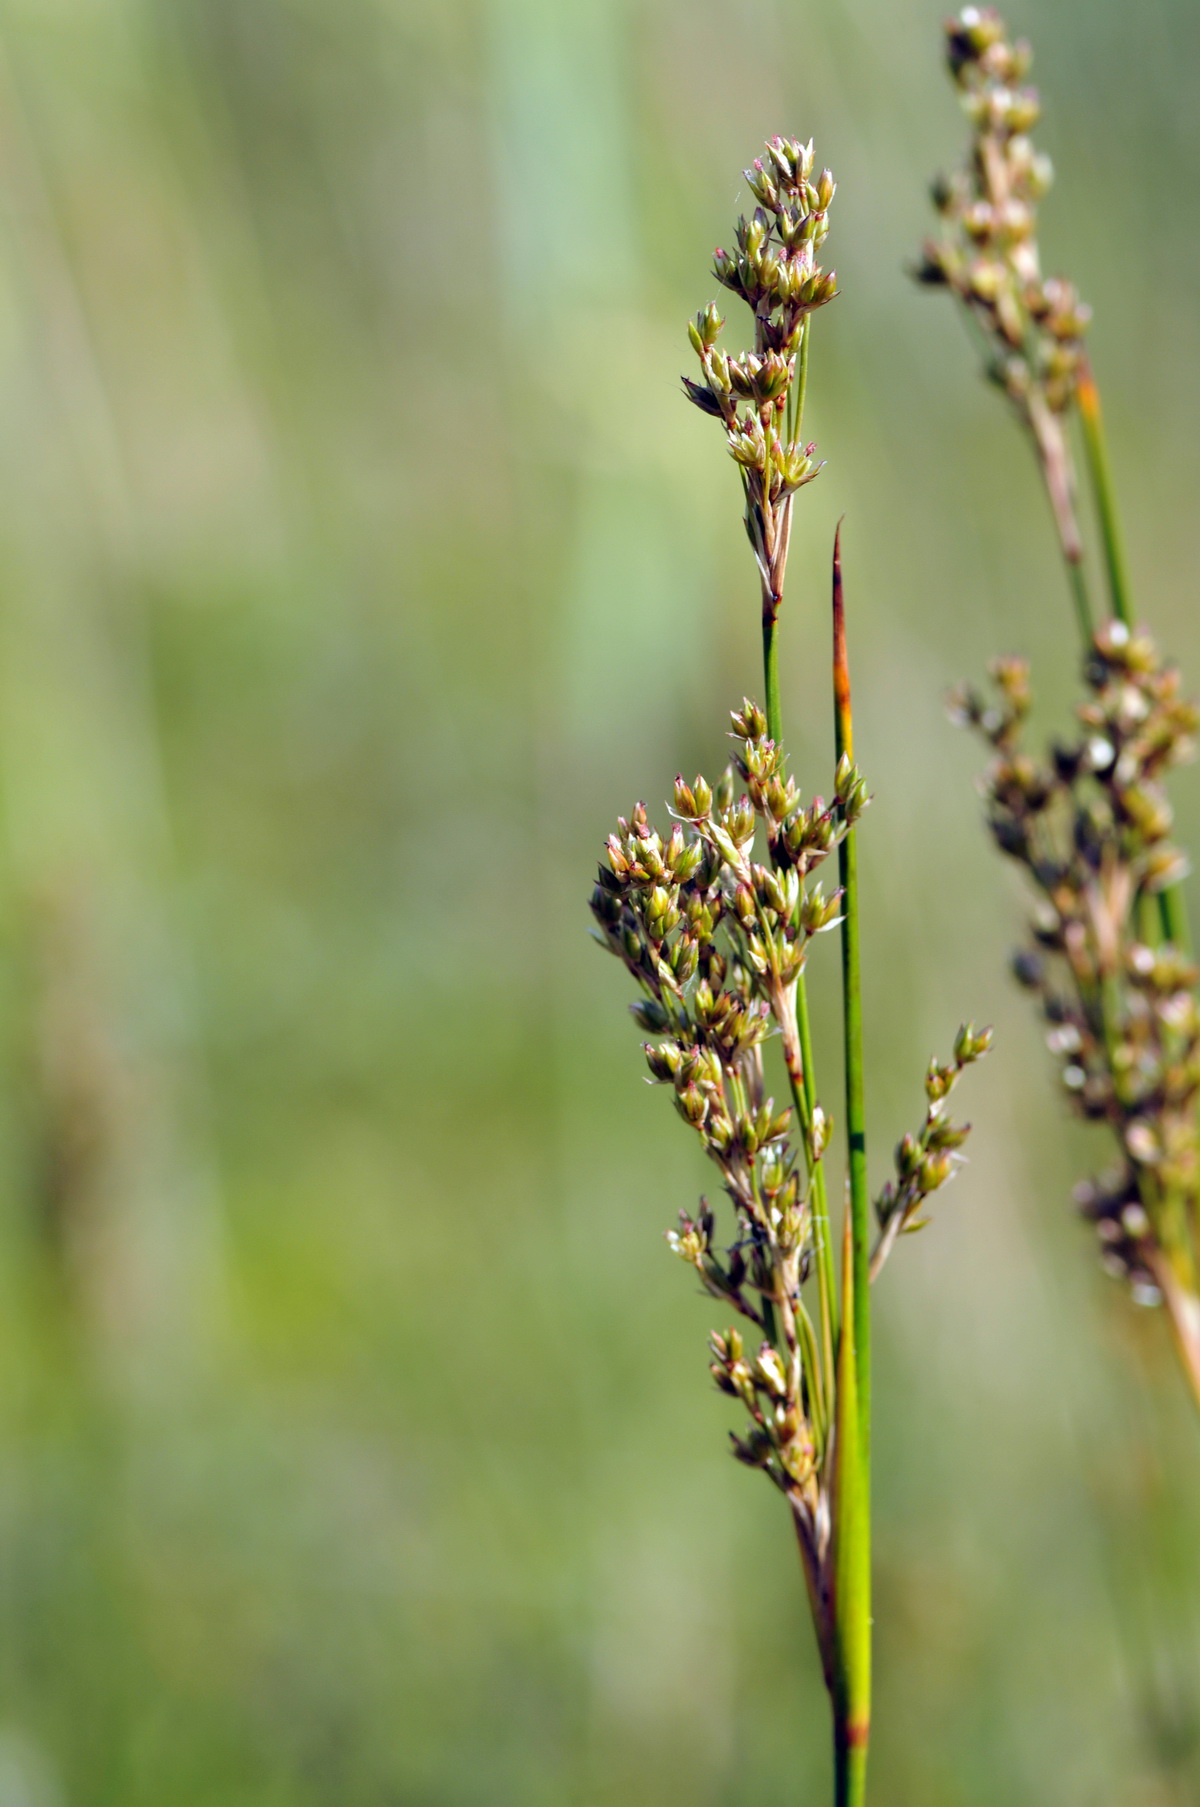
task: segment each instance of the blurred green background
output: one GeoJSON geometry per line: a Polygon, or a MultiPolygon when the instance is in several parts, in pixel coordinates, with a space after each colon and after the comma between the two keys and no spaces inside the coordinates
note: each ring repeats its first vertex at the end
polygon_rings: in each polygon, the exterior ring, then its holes
{"type": "MultiPolygon", "coordinates": [[[[757,589],[720,433],[678,397],[686,316],[713,293],[707,258],[741,206],[739,172],[769,132],[811,133],[841,182],[829,249],[844,295],[816,321],[809,420],[829,468],[799,502],[784,633],[785,699],[801,781],[829,788],[826,573],[833,523],[843,511],[861,759],[877,797],[865,830],[869,1100],[877,1177],[920,1104],[922,1067],[966,1015],[998,1024],[996,1055],[969,1083],[975,1157],[925,1235],[901,1249],[878,1298],[876,1807],[1177,1807],[1200,1798],[1200,1446],[1157,1321],[1101,1276],[1066,1195],[1098,1150],[1063,1122],[1037,1031],[1003,971],[1019,909],[977,826],[976,751],[944,721],[944,689],[1003,648],[1032,654],[1048,721],[1072,693],[1072,620],[1033,466],[943,298],[916,292],[902,271],[926,227],[925,177],[957,156],[963,129],[941,68],[938,6],[902,0],[4,0],[0,10],[0,906],[6,946],[0,1014],[0,1807],[763,1807],[827,1799],[826,1714],[784,1509],[724,1452],[729,1413],[705,1381],[704,1335],[713,1317],[659,1236],[709,1178],[663,1097],[646,1089],[623,974],[588,942],[585,900],[602,835],[637,795],[659,808],[675,771],[722,763],[724,710],[757,684],[757,589]]],[[[1025,0],[1060,181],[1044,213],[1045,254],[1097,304],[1094,340],[1143,608],[1198,675],[1200,14],[1190,0],[1025,0]]],[[[813,978],[825,1046],[837,1030],[832,945],[813,978]]],[[[1184,832],[1200,842],[1200,787],[1178,785],[1184,832]]]]}

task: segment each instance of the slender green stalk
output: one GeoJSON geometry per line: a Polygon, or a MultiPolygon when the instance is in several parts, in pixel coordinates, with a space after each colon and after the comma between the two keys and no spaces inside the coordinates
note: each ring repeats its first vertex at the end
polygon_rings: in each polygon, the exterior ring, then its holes
{"type": "Polygon", "coordinates": [[[1112,611],[1116,618],[1128,625],[1132,625],[1131,594],[1123,541],[1112,476],[1099,393],[1090,365],[1085,358],[1081,363],[1076,393],[1090,480],[1103,541],[1112,611]]]}
{"type": "Polygon", "coordinates": [[[851,1221],[848,1215],[844,1227],[842,1259],[843,1305],[837,1376],[837,1417],[832,1506],[833,1538],[834,1724],[835,1807],[864,1807],[870,1727],[871,1660],[869,1487],[864,1453],[855,1341],[856,1293],[851,1221]]]}
{"type": "MultiPolygon", "coordinates": [[[[838,1304],[834,1272],[832,1234],[824,1162],[817,1166],[814,1187],[813,1216],[819,1293],[823,1322],[823,1341],[828,1373],[832,1373],[834,1352],[839,1323],[838,1304]]],[[[806,987],[802,973],[797,988],[797,1015],[804,1069],[804,1086],[810,1121],[815,1103],[815,1078],[811,1024],[806,987]]]]}
{"type": "Polygon", "coordinates": [[[830,1429],[826,1377],[831,1371],[823,1367],[811,1318],[802,1299],[796,1300],[795,1311],[796,1329],[805,1374],[808,1381],[813,1407],[814,1430],[818,1447],[823,1455],[827,1447],[830,1429]]]}
{"type": "Polygon", "coordinates": [[[1185,954],[1190,956],[1192,951],[1192,941],[1186,901],[1182,886],[1177,882],[1159,894],[1158,901],[1164,936],[1185,954]]]}
{"type": "Polygon", "coordinates": [[[781,706],[778,653],[778,617],[779,599],[763,594],[762,635],[765,699],[765,710],[768,726],[768,733],[777,746],[782,746],[781,706]]]}
{"type": "MultiPolygon", "coordinates": [[[[823,1360],[836,1415],[832,1520],[834,1547],[831,1690],[834,1731],[835,1807],[864,1807],[870,1707],[870,1573],[869,1510],[858,1403],[856,1343],[853,1302],[854,1264],[850,1249],[850,1222],[843,1259],[843,1305],[839,1334],[828,1200],[823,1161],[811,1162],[813,1230],[823,1360]]],[[[801,971],[796,985],[796,1010],[801,1059],[800,1074],[787,1062],[793,1100],[807,1138],[816,1103],[815,1069],[805,974],[801,971]]],[[[778,601],[768,612],[764,603],[763,644],[768,733],[778,747],[783,740],[778,671],[778,601]]],[[[808,327],[806,323],[801,368],[807,370],[808,327]]]]}
{"type": "Polygon", "coordinates": [[[867,1742],[856,1740],[853,1727],[848,1722],[839,1728],[835,1754],[835,1807],[861,1807],[866,1800],[866,1787],[868,1752],[867,1742]]]}
{"type": "MultiPolygon", "coordinates": [[[[855,830],[849,830],[838,849],[843,893],[842,954],[849,1205],[843,1245],[843,1308],[838,1365],[837,1397],[835,1605],[841,1695],[835,1703],[835,1755],[838,1807],[857,1807],[865,1798],[871,1684],[870,1459],[870,1204],[867,1184],[858,896],[855,830]]],[[[853,762],[853,733],[838,524],[833,561],[833,606],[835,734],[838,763],[853,762]]]]}
{"type": "MultiPolygon", "coordinates": [[[[859,1408],[865,1457],[870,1458],[870,1288],[869,1283],[871,1216],[867,1169],[864,1083],[863,1029],[860,964],[860,928],[855,829],[849,829],[838,850],[843,895],[842,952],[848,1157],[855,1291],[855,1343],[857,1359],[859,1408]]],[[[839,522],[833,555],[833,599],[835,738],[837,759],[853,761],[853,731],[841,564],[839,522]]]]}
{"type": "Polygon", "coordinates": [[[793,409],[789,437],[795,441],[802,432],[807,385],[810,343],[812,326],[811,317],[807,317],[803,323],[798,358],[798,371],[792,397],[793,409]]]}
{"type": "Polygon", "coordinates": [[[821,1351],[825,1375],[832,1378],[838,1325],[837,1303],[826,1180],[823,1162],[813,1162],[807,1153],[809,1136],[816,1101],[811,1026],[806,989],[801,975],[797,986],[796,1003],[797,1027],[800,1045],[800,1069],[797,1074],[792,1060],[786,1060],[792,1097],[804,1134],[807,1167],[812,1179],[813,1232],[821,1337],[821,1351]]]}
{"type": "Polygon", "coordinates": [[[1086,577],[1081,558],[1066,555],[1064,560],[1071,589],[1082,644],[1085,656],[1090,647],[1094,630],[1094,622],[1089,597],[1086,577]]]}

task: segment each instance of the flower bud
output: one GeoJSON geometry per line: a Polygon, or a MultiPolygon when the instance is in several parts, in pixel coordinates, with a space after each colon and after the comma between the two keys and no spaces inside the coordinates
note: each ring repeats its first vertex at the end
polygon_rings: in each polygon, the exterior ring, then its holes
{"type": "Polygon", "coordinates": [[[922,1153],[915,1137],[907,1131],[895,1149],[895,1161],[898,1174],[903,1179],[913,1178],[919,1170],[922,1157],[922,1153]]]}
{"type": "Polygon", "coordinates": [[[810,1156],[814,1163],[821,1159],[830,1142],[833,1127],[832,1122],[820,1104],[814,1104],[809,1127],[808,1140],[810,1156]]]}
{"type": "Polygon", "coordinates": [[[787,1397],[787,1380],[779,1354],[772,1344],[763,1341],[754,1360],[752,1372],[755,1378],[774,1399],[783,1400],[787,1397]]]}
{"type": "Polygon", "coordinates": [[[716,302],[712,300],[698,316],[696,321],[704,346],[709,349],[714,346],[718,336],[724,325],[724,320],[718,310],[716,302]]]}
{"type": "Polygon", "coordinates": [[[930,1102],[936,1104],[945,1098],[951,1089],[956,1075],[953,1070],[941,1066],[936,1059],[932,1058],[926,1075],[925,1084],[926,1095],[930,1102]]]}
{"type": "Polygon", "coordinates": [[[957,1063],[962,1067],[980,1058],[988,1052],[992,1045],[994,1037],[993,1029],[989,1026],[979,1031],[975,1030],[973,1024],[967,1023],[960,1028],[954,1044],[954,1056],[957,1063]]]}
{"type": "Polygon", "coordinates": [[[755,818],[753,809],[748,798],[743,797],[727,814],[725,825],[727,831],[737,847],[742,848],[752,840],[755,830],[755,818]]]}
{"type": "Polygon", "coordinates": [[[678,1045],[672,1042],[665,1042],[657,1045],[644,1044],[644,1053],[653,1078],[660,1083],[672,1081],[679,1072],[682,1064],[682,1055],[678,1045]]]}
{"type": "Polygon", "coordinates": [[[688,399],[703,412],[715,418],[723,418],[724,411],[717,395],[709,385],[698,383],[684,376],[682,380],[684,392],[688,399]]]}
{"type": "Polygon", "coordinates": [[[939,1189],[950,1177],[953,1170],[952,1156],[947,1152],[928,1154],[921,1164],[919,1172],[919,1181],[921,1192],[927,1195],[939,1189]]]}
{"type": "Polygon", "coordinates": [[[681,1091],[676,1094],[676,1105],[683,1118],[694,1127],[700,1127],[708,1114],[709,1106],[704,1096],[694,1084],[689,1084],[681,1091]]]}
{"type": "Polygon", "coordinates": [[[653,998],[645,998],[630,1004],[629,1009],[635,1020],[642,1029],[651,1034],[660,1033],[670,1026],[670,1018],[666,1010],[658,1000],[653,998]]]}
{"type": "Polygon", "coordinates": [[[742,709],[738,711],[731,711],[731,723],[734,736],[744,741],[764,739],[768,731],[766,718],[759,706],[748,698],[744,698],[742,709]]]}

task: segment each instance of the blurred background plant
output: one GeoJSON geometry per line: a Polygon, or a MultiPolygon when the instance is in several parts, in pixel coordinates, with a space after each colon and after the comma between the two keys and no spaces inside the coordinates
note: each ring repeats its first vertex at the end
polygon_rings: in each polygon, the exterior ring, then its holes
{"type": "Polygon", "coordinates": [[[946,59],[971,128],[961,169],[932,185],[942,233],[926,243],[917,279],[954,294],[981,343],[985,374],[1006,395],[1031,441],[1052,511],[1076,612],[1085,697],[1076,705],[1069,738],[1056,737],[1044,761],[1030,754],[1023,736],[1032,701],[1028,660],[1004,656],[991,662],[995,702],[968,686],[955,697],[954,712],[994,749],[984,783],[988,826],[1000,850],[1025,868],[1035,901],[1014,974],[1038,999],[1049,1048],[1060,1060],[1065,1098],[1080,1117],[1114,1131],[1116,1163],[1075,1189],[1077,1202],[1097,1229],[1104,1264],[1142,1306],[1162,1304],[1186,1380],[1200,1406],[1200,1017],[1184,883],[1189,861],[1169,839],[1175,822],[1164,779],[1173,768],[1194,759],[1200,709],[1136,615],[1099,389],[1083,346],[1092,311],[1069,280],[1042,274],[1037,207],[1053,180],[1051,162],[1030,137],[1042,111],[1037,91],[1027,83],[1033,53],[1027,40],[1013,39],[996,8],[969,6],[945,24],[946,59]],[[1073,438],[1085,460],[1094,522],[1082,513],[1073,438]]]}
{"type": "MultiPolygon", "coordinates": [[[[878,1306],[876,1803],[1175,1803],[1196,1797],[1199,1452],[1154,1325],[1118,1317],[1069,1213],[1046,1210],[1088,1158],[1044,1081],[1044,1049],[997,956],[1011,923],[941,695],[1005,644],[1044,671],[1036,720],[1061,720],[1074,690],[1036,474],[903,267],[926,224],[925,174],[956,156],[961,128],[944,96],[936,11],[910,0],[683,7],[674,0],[344,0],[8,0],[0,14],[0,497],[4,976],[0,1273],[0,1802],[434,1807],[778,1803],[823,1763],[818,1659],[778,1607],[791,1530],[721,1452],[722,1404],[696,1384],[695,1349],[712,1313],[647,1255],[665,1185],[698,1193],[704,1165],[630,1065],[627,1029],[580,919],[578,873],[646,771],[700,767],[733,670],[752,670],[759,634],[742,533],[704,421],[674,401],[698,244],[721,243],[742,163],[769,130],[811,128],[839,176],[839,299],[822,313],[810,432],[830,461],[790,545],[794,671],[826,644],[827,547],[843,509],[854,527],[857,754],[876,795],[864,903],[872,1113],[908,1122],[913,1074],[965,998],[998,1032],[964,1191],[878,1306]]],[[[1057,257],[1088,296],[1131,552],[1161,640],[1193,671],[1199,357],[1194,108],[1200,17],[1185,0],[1029,0],[1058,182],[1044,209],[1057,257]],[[1113,256],[1113,220],[1131,222],[1131,262],[1113,256]]],[[[826,770],[831,722],[820,708],[789,728],[799,781],[826,770]]],[[[1200,842],[1200,792],[1178,784],[1178,840],[1200,842]]],[[[836,1024],[836,973],[813,996],[818,1032],[836,1024]]]]}

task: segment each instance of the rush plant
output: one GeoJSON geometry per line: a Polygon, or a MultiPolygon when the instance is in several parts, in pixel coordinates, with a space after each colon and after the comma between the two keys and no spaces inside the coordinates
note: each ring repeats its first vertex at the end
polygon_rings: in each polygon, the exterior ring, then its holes
{"type": "Polygon", "coordinates": [[[1096,1231],[1104,1264],[1142,1305],[1164,1304],[1184,1373],[1200,1404],[1200,1016],[1184,894],[1185,857],[1171,842],[1172,813],[1163,785],[1169,770],[1192,756],[1200,712],[1135,615],[1098,389],[1083,342],[1091,313],[1068,281],[1041,275],[1036,208],[1052,177],[1049,162],[1029,138],[1039,116],[1038,95],[1026,83],[1031,54],[991,8],[968,7],[946,25],[947,62],[971,126],[968,153],[959,172],[932,185],[941,233],[926,244],[917,275],[955,296],[981,348],[987,375],[1009,402],[1036,455],[1068,577],[1081,645],[1083,693],[1069,734],[1038,757],[1024,745],[1031,684],[1024,660],[1001,658],[991,668],[994,698],[965,688],[955,700],[958,717],[981,734],[993,752],[983,785],[988,825],[1000,851],[1024,868],[1034,898],[1027,941],[1013,959],[1016,978],[1035,998],[1071,1109],[1108,1129],[1116,1160],[1101,1176],[1082,1182],[1076,1200],[1096,1231]],[[1087,539],[1080,520],[1074,439],[1083,448],[1104,582],[1099,620],[1091,593],[1087,539]]]}
{"type": "Polygon", "coordinates": [[[836,187],[828,170],[814,175],[813,146],[776,137],[746,176],[757,205],[736,226],[736,251],[715,253],[716,279],[751,312],[753,342],[740,354],[720,348],[723,322],[713,301],[688,326],[700,376],[684,380],[687,396],[720,425],[740,481],[745,525],[760,579],[765,709],[747,698],[732,714],[733,760],[715,780],[676,778],[668,830],[659,832],[640,802],[610,837],[591,902],[600,940],[623,964],[642,994],[633,1006],[652,1080],[665,1088],[719,1174],[724,1228],[706,1197],[667,1240],[731,1320],[711,1337],[710,1370],[719,1389],[742,1406],[747,1422],[731,1437],[735,1457],[766,1475],[789,1505],[832,1712],[837,1807],[863,1803],[870,1727],[870,1287],[901,1233],[920,1227],[927,1202],[954,1174],[969,1127],[951,1122],[947,1101],[962,1072],[988,1049],[991,1032],[962,1027],[948,1062],[932,1061],[925,1077],[926,1118],[895,1150],[895,1173],[872,1203],[867,1178],[856,839],[869,794],[855,759],[839,543],[834,544],[832,597],[835,742],[831,796],[803,796],[785,756],[777,639],[796,496],[822,469],[802,432],[813,315],[837,293],[836,276],[818,263],[836,187]],[[834,1225],[826,1169],[835,1127],[818,1091],[805,968],[817,936],[832,930],[841,937],[846,1208],[834,1225]],[[815,874],[836,852],[839,882],[828,894],[815,874]]]}

